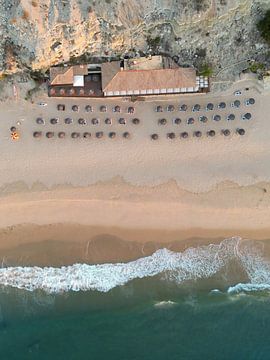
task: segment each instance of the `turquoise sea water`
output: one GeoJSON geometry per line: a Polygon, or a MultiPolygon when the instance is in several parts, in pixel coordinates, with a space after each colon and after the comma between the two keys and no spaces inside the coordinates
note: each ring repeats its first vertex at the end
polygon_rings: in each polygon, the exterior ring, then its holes
{"type": "MultiPolygon", "coordinates": [[[[2,286],[0,292],[0,359],[101,359],[270,359],[270,263],[264,251],[264,246],[233,239],[216,246],[189,250],[182,254],[166,253],[166,261],[171,263],[164,271],[164,254],[158,257],[158,263],[163,271],[157,271],[157,264],[154,257],[127,264],[121,268],[121,275],[130,279],[130,266],[133,273],[140,274],[123,284],[115,283],[115,276],[119,281],[118,267],[107,264],[111,272],[104,272],[104,267],[84,268],[89,279],[88,286],[96,285],[96,276],[107,278],[102,280],[103,288],[98,290],[75,291],[71,290],[59,292],[44,290],[46,286],[46,275],[39,273],[39,277],[44,276],[43,283],[34,272],[34,279],[40,286],[34,290],[18,289],[21,285],[32,281],[28,271],[26,276],[20,268],[12,270],[12,286],[7,285],[7,269],[1,269],[0,280],[2,286]],[[115,286],[108,288],[109,281],[114,281],[115,286]],[[142,277],[141,266],[146,273],[142,277]]],[[[82,279],[76,271],[75,278],[82,287],[82,279]]],[[[55,283],[60,281],[55,274],[55,283]]]]}

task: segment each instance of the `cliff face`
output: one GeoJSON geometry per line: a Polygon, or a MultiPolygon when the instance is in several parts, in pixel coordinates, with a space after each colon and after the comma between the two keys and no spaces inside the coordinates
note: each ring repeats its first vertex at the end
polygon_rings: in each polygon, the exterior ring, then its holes
{"type": "Polygon", "coordinates": [[[0,0],[0,30],[2,34],[0,56],[0,71],[10,73],[28,67],[35,69],[45,69],[52,65],[67,61],[72,57],[79,56],[85,53],[92,56],[105,56],[109,58],[128,52],[149,52],[149,46],[156,52],[166,53],[172,56],[181,64],[186,64],[198,66],[204,62],[211,63],[216,71],[233,63],[240,62],[244,64],[247,59],[264,60],[265,46],[260,38],[255,25],[267,4],[267,0],[109,0],[12,0],[0,0]]]}

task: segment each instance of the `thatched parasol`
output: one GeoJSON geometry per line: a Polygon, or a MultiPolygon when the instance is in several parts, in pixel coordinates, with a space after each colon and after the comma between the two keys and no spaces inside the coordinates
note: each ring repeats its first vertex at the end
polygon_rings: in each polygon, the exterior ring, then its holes
{"type": "Polygon", "coordinates": [[[110,125],[112,124],[112,119],[111,118],[107,118],[104,120],[105,124],[110,125]]]}
{"type": "Polygon", "coordinates": [[[33,137],[36,138],[41,138],[42,136],[42,132],[40,131],[35,131],[37,132],[33,132],[33,137]]]}
{"type": "Polygon", "coordinates": [[[195,120],[195,119],[191,117],[187,119],[187,124],[189,125],[194,124],[195,120]]]}
{"type": "Polygon", "coordinates": [[[167,133],[167,138],[170,139],[175,139],[175,137],[176,137],[174,132],[169,132],[171,133],[167,133]]]}
{"type": "Polygon", "coordinates": [[[94,125],[98,125],[99,123],[99,119],[95,118],[94,117],[91,121],[92,124],[94,125]]]}
{"type": "Polygon", "coordinates": [[[208,136],[210,137],[214,137],[216,133],[214,130],[209,130],[207,133],[208,136]]]}
{"type": "Polygon", "coordinates": [[[158,121],[159,126],[160,125],[166,125],[167,124],[167,120],[164,118],[160,119],[158,121]]]}
{"type": "Polygon", "coordinates": [[[119,124],[125,125],[126,124],[126,120],[123,118],[119,118],[118,123],[119,121],[119,124]]]}
{"type": "Polygon", "coordinates": [[[159,134],[154,133],[156,134],[151,134],[151,136],[150,136],[152,140],[157,140],[159,136],[157,135],[159,134]]]}
{"type": "Polygon", "coordinates": [[[88,139],[91,138],[91,133],[87,132],[84,132],[83,135],[83,137],[88,139]]]}
{"type": "Polygon", "coordinates": [[[81,118],[78,119],[78,124],[81,125],[86,125],[87,123],[85,119],[81,118]]]}
{"type": "Polygon", "coordinates": [[[179,118],[175,118],[173,121],[173,123],[177,125],[181,124],[182,120],[179,118]]]}
{"type": "Polygon", "coordinates": [[[65,124],[70,124],[74,121],[70,118],[65,118],[64,121],[65,124]]]}
{"type": "Polygon", "coordinates": [[[77,105],[73,105],[72,107],[72,111],[76,111],[75,112],[79,111],[79,106],[77,105]]]}
{"type": "Polygon", "coordinates": [[[43,119],[39,117],[36,119],[36,123],[40,125],[44,125],[45,123],[44,119],[43,119]]]}
{"type": "Polygon", "coordinates": [[[114,132],[109,132],[108,137],[112,139],[116,137],[116,133],[114,132]]]}
{"type": "Polygon", "coordinates": [[[186,132],[182,132],[180,135],[181,138],[188,138],[188,133],[186,132]]]}
{"type": "Polygon", "coordinates": [[[213,116],[213,120],[216,121],[220,121],[221,120],[221,116],[217,114],[213,116]]]}
{"type": "Polygon", "coordinates": [[[138,118],[134,118],[133,120],[132,118],[132,122],[134,125],[138,125],[140,122],[140,120],[138,118]]]}
{"type": "Polygon", "coordinates": [[[229,129],[224,129],[220,132],[225,136],[229,136],[231,132],[230,131],[229,129]]]}
{"type": "Polygon", "coordinates": [[[96,134],[96,138],[100,139],[101,138],[103,137],[103,133],[101,130],[100,132],[96,132],[95,136],[96,134]]]}
{"type": "Polygon", "coordinates": [[[46,135],[47,138],[53,138],[54,136],[54,132],[47,132],[46,135]]]}
{"type": "Polygon", "coordinates": [[[124,132],[122,136],[126,139],[130,138],[131,136],[129,132],[124,132]]]}
{"type": "Polygon", "coordinates": [[[62,139],[65,138],[66,134],[65,132],[59,132],[58,135],[58,137],[62,139]]]}
{"type": "Polygon", "coordinates": [[[71,134],[71,138],[75,139],[80,137],[80,133],[76,132],[72,132],[71,134]]]}
{"type": "Polygon", "coordinates": [[[85,107],[85,111],[88,112],[93,112],[93,107],[89,105],[86,105],[85,107]]]}
{"type": "Polygon", "coordinates": [[[208,103],[206,107],[206,110],[210,111],[214,109],[214,104],[212,103],[208,103]]]}

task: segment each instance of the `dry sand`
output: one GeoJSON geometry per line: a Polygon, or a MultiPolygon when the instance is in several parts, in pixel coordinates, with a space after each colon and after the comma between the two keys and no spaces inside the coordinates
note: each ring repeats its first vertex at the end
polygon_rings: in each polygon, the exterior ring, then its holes
{"type": "MultiPolygon", "coordinates": [[[[15,105],[11,101],[1,104],[0,123],[0,168],[0,255],[3,265],[19,263],[24,264],[56,265],[77,262],[125,261],[147,255],[164,246],[174,250],[181,250],[191,245],[218,241],[226,237],[235,236],[257,239],[270,239],[270,151],[268,114],[270,109],[269,93],[261,92],[261,87],[254,80],[236,82],[233,89],[221,95],[202,95],[198,98],[183,96],[180,100],[188,104],[225,101],[229,104],[234,99],[233,90],[249,87],[249,91],[238,98],[242,101],[251,96],[257,99],[252,110],[244,106],[235,112],[240,119],[242,112],[251,111],[254,119],[244,125],[239,118],[236,124],[224,126],[236,127],[240,124],[246,128],[247,134],[241,138],[235,134],[227,139],[221,137],[170,141],[165,137],[167,131],[183,131],[188,126],[183,124],[181,130],[177,130],[172,123],[163,129],[156,124],[158,116],[153,109],[158,102],[150,98],[142,103],[136,103],[136,116],[144,122],[137,127],[128,123],[121,131],[121,125],[113,125],[109,130],[132,132],[132,140],[117,139],[112,143],[108,139],[91,141],[64,139],[42,139],[38,141],[32,138],[32,132],[38,128],[35,122],[36,116],[43,116],[46,121],[56,113],[55,107],[58,102],[66,103],[68,108],[73,103],[79,103],[81,109],[87,103],[87,99],[69,100],[42,99],[48,102],[48,107],[43,109],[37,106],[18,101],[15,105]],[[17,124],[22,138],[16,143],[10,140],[9,127],[17,124]],[[149,134],[158,130],[162,138],[156,144],[149,140],[149,134]]],[[[92,105],[97,107],[103,102],[111,108],[117,101],[124,108],[130,104],[119,99],[113,100],[91,100],[92,105]]],[[[221,123],[198,124],[196,128],[206,131],[213,127],[218,131],[227,123],[224,119],[221,123]]],[[[169,100],[159,99],[161,104],[179,104],[179,97],[172,96],[169,100]]],[[[78,125],[72,124],[72,131],[85,131],[78,125]]],[[[59,117],[75,116],[69,109],[59,117]]],[[[58,124],[54,129],[61,131],[64,124],[58,124]]],[[[165,113],[167,118],[174,118],[176,114],[165,113]]],[[[52,126],[46,124],[44,129],[50,130],[52,126]]]]}

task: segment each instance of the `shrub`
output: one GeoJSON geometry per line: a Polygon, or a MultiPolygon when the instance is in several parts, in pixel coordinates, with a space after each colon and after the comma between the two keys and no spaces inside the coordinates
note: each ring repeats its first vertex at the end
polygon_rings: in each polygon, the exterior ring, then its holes
{"type": "Polygon", "coordinates": [[[257,27],[263,39],[270,44],[270,10],[268,10],[265,14],[263,18],[257,23],[257,27]]]}
{"type": "Polygon", "coordinates": [[[199,75],[205,76],[209,77],[212,76],[213,72],[213,70],[210,64],[203,64],[199,70],[199,75]]]}

